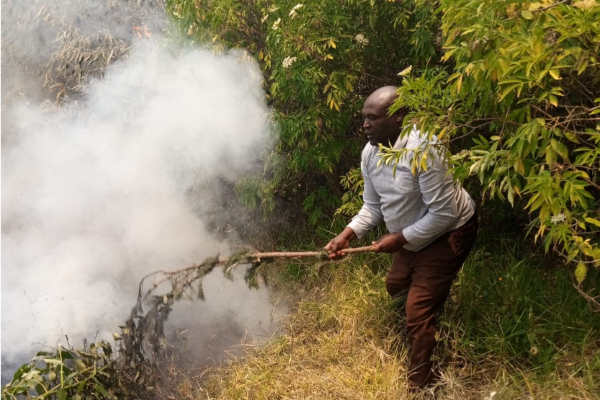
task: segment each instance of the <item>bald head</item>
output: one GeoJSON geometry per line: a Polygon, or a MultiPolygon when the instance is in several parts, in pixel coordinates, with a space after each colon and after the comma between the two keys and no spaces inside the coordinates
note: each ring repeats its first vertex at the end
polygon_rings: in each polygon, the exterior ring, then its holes
{"type": "Polygon", "coordinates": [[[396,99],[398,97],[396,93],[397,87],[393,86],[385,86],[375,90],[366,100],[362,112],[364,119],[363,127],[370,144],[374,146],[381,144],[388,146],[392,146],[395,142],[400,134],[403,117],[398,113],[392,116],[388,116],[388,109],[396,99]]]}
{"type": "Polygon", "coordinates": [[[376,90],[366,99],[365,104],[369,103],[375,106],[384,108],[387,110],[392,104],[398,96],[396,92],[397,88],[396,86],[385,86],[376,90]]]}

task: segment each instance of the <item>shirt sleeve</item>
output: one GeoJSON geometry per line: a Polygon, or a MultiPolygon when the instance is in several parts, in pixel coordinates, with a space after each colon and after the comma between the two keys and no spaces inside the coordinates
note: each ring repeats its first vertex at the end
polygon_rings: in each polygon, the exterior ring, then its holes
{"type": "Polygon", "coordinates": [[[366,233],[380,224],[383,220],[383,216],[381,210],[381,200],[379,195],[374,188],[366,167],[364,158],[361,167],[364,181],[363,198],[364,204],[359,212],[348,225],[355,233],[358,238],[362,238],[366,233]]]}
{"type": "Polygon", "coordinates": [[[456,221],[458,210],[457,201],[455,197],[455,189],[452,177],[445,165],[443,160],[436,154],[430,154],[430,160],[433,160],[427,171],[421,170],[419,173],[419,183],[423,201],[427,208],[427,212],[423,217],[413,224],[405,228],[402,232],[406,240],[412,245],[420,247],[429,243],[434,239],[442,235],[452,223],[456,221]]]}

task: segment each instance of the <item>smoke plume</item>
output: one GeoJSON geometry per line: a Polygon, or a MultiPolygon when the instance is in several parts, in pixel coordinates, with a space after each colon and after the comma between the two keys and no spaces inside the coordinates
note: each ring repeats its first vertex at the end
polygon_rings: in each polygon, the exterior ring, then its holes
{"type": "Polygon", "coordinates": [[[31,100],[13,101],[11,107],[3,109],[2,189],[2,359],[9,363],[43,345],[53,346],[67,334],[71,339],[104,337],[126,318],[135,299],[136,286],[143,274],[159,269],[173,269],[190,265],[218,252],[228,253],[228,243],[212,237],[197,210],[207,209],[214,196],[196,188],[216,179],[232,182],[255,169],[260,155],[270,144],[270,118],[261,84],[262,75],[256,64],[239,52],[216,55],[210,50],[173,48],[172,42],[155,37],[133,40],[127,58],[114,63],[98,78],[94,78],[79,101],[56,109],[31,100]]]}

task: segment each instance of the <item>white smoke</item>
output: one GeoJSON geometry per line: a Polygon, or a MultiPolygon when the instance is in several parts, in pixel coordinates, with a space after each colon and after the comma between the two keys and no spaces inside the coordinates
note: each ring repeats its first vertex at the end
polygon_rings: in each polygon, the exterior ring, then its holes
{"type": "Polygon", "coordinates": [[[144,44],[136,43],[128,60],[112,67],[103,80],[92,82],[82,110],[81,104],[58,111],[46,111],[39,105],[23,103],[5,112],[2,123],[9,121],[13,131],[2,152],[2,357],[9,362],[43,345],[53,346],[67,334],[72,338],[104,337],[126,318],[135,299],[137,283],[144,274],[159,269],[174,269],[190,265],[218,252],[227,252],[228,245],[210,236],[201,217],[195,213],[205,199],[190,190],[201,182],[216,178],[231,181],[251,171],[261,153],[270,144],[270,118],[261,84],[262,75],[256,64],[238,52],[216,55],[207,50],[167,50],[163,40],[144,44]]]}

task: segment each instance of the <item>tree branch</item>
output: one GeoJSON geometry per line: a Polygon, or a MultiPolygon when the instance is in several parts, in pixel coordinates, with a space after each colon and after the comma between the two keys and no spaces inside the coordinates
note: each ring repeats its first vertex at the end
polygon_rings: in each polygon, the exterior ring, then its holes
{"type": "Polygon", "coordinates": [[[570,0],[562,0],[557,3],[550,5],[546,7],[541,8],[534,10],[531,11],[532,13],[537,12],[539,12],[547,10],[557,6],[568,2],[570,0]]]}

